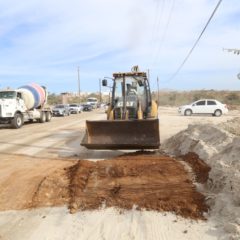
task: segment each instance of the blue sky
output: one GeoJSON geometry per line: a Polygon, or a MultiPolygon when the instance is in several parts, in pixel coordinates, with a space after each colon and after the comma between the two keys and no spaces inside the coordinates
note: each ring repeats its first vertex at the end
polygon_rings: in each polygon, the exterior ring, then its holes
{"type": "Polygon", "coordinates": [[[240,48],[240,0],[224,0],[202,38],[189,59],[177,76],[169,82],[169,80],[182,62],[198,37],[219,0],[96,0],[40,0],[25,0],[20,2],[16,0],[9,0],[0,2],[0,88],[7,87],[17,88],[28,83],[35,82],[46,86],[50,92],[58,93],[67,91],[72,92],[78,92],[77,67],[80,66],[80,73],[81,91],[98,91],[99,80],[105,76],[111,77],[113,72],[130,70],[133,65],[138,65],[142,71],[150,69],[151,85],[153,90],[157,88],[156,79],[158,75],[160,81],[160,88],[181,90],[200,89],[221,89],[240,90],[240,80],[237,79],[237,75],[240,71],[240,55],[235,55],[222,50],[223,48],[240,48]]]}

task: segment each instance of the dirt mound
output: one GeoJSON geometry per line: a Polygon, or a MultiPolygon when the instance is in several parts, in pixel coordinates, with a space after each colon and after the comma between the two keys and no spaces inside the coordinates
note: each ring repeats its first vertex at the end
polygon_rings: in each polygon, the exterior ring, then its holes
{"type": "Polygon", "coordinates": [[[206,183],[208,179],[211,168],[201,159],[199,157],[196,153],[190,152],[185,155],[183,155],[179,158],[182,160],[188,163],[191,167],[195,175],[196,179],[197,182],[202,183],[206,183]]]}
{"type": "Polygon", "coordinates": [[[207,195],[208,200],[211,210],[210,215],[216,218],[220,225],[231,235],[229,239],[240,239],[240,228],[239,224],[240,208],[240,163],[239,159],[240,151],[240,137],[236,133],[237,129],[239,129],[239,119],[234,120],[222,125],[216,126],[208,124],[207,125],[199,124],[189,125],[187,129],[168,139],[162,145],[162,149],[166,154],[170,154],[177,157],[192,152],[196,153],[202,159],[211,167],[211,171],[209,173],[209,180],[205,185],[204,191],[207,195]],[[233,129],[235,134],[232,134],[222,128],[224,127],[233,129]],[[229,227],[229,225],[235,226],[237,227],[229,227]]]}
{"type": "Polygon", "coordinates": [[[219,124],[220,127],[229,132],[235,135],[240,136],[240,118],[238,117],[235,118],[227,121],[227,122],[219,124]]]}
{"type": "Polygon", "coordinates": [[[204,219],[203,214],[209,209],[205,203],[205,198],[201,193],[197,192],[194,185],[190,179],[189,175],[182,164],[176,160],[170,157],[145,154],[130,154],[132,155],[122,156],[115,159],[93,162],[81,160],[73,166],[64,170],[56,172],[42,181],[34,195],[33,202],[33,207],[44,206],[53,206],[61,204],[68,204],[72,213],[79,210],[97,209],[103,207],[116,207],[122,209],[132,209],[134,206],[139,209],[174,212],[179,215],[195,219],[204,219]]]}

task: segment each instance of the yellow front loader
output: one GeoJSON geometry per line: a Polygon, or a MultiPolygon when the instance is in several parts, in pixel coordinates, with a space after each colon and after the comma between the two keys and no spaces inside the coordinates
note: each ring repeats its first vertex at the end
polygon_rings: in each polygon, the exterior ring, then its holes
{"type": "MultiPolygon", "coordinates": [[[[86,121],[86,132],[81,144],[83,146],[90,149],[158,149],[160,145],[158,112],[156,102],[151,100],[151,93],[149,83],[146,72],[139,72],[138,67],[134,67],[131,72],[115,73],[113,75],[112,98],[107,114],[107,120],[93,121],[86,121]]],[[[107,80],[103,79],[103,86],[107,86],[107,80]]]]}

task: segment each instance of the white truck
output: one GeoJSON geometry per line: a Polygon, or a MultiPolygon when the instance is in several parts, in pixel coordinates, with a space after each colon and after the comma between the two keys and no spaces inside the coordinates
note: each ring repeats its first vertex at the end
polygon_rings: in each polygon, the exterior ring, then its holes
{"type": "Polygon", "coordinates": [[[87,98],[87,104],[88,104],[92,106],[92,108],[96,109],[98,106],[98,99],[94,97],[91,97],[87,98]]]}
{"type": "Polygon", "coordinates": [[[46,105],[47,99],[46,89],[36,84],[30,84],[32,85],[27,85],[20,88],[16,90],[4,90],[0,91],[0,124],[11,124],[13,128],[21,128],[25,121],[31,122],[36,121],[42,123],[51,121],[52,115],[52,111],[50,107],[46,105]]]}

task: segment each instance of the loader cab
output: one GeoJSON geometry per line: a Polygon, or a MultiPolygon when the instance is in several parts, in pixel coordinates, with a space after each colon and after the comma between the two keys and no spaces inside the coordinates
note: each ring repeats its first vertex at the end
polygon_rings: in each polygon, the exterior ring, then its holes
{"type": "Polygon", "coordinates": [[[151,96],[150,92],[147,78],[143,78],[142,76],[133,76],[116,76],[113,82],[112,97],[112,109],[114,109],[114,119],[122,119],[123,112],[125,107],[128,114],[128,119],[137,119],[137,112],[140,107],[143,113],[143,118],[146,118],[148,114],[148,109],[151,104],[151,96]]]}

